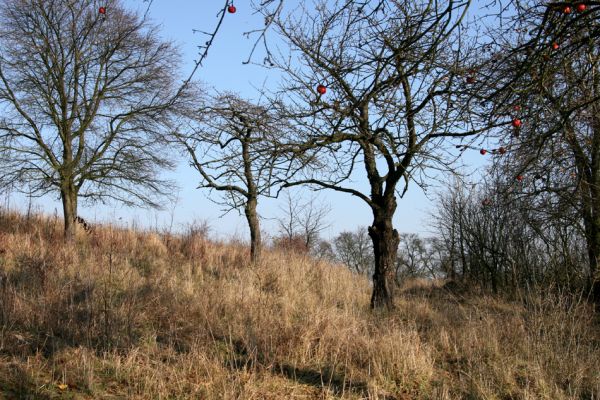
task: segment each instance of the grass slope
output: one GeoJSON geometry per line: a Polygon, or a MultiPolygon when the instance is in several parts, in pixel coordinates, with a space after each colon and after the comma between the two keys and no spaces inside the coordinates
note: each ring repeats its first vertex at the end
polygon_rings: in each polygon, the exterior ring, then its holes
{"type": "Polygon", "coordinates": [[[394,313],[372,313],[369,309],[369,281],[340,267],[300,256],[267,251],[262,265],[247,265],[248,251],[244,246],[213,242],[200,235],[165,235],[98,226],[92,235],[80,232],[75,246],[65,246],[61,239],[61,220],[38,216],[27,219],[4,211],[0,215],[0,399],[484,399],[599,399],[600,395],[600,329],[593,310],[579,299],[565,296],[529,297],[527,302],[510,302],[486,295],[458,295],[442,288],[440,283],[413,281],[402,288],[394,313]]]}

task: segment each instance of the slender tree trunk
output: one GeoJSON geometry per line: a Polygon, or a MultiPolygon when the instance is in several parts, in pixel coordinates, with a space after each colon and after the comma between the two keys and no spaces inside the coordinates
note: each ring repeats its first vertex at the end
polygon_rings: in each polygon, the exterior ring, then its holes
{"type": "Polygon", "coordinates": [[[590,271],[591,291],[593,298],[596,303],[600,304],[600,275],[599,271],[600,251],[600,226],[599,221],[595,221],[595,234],[592,241],[591,245],[589,245],[592,249],[590,252],[590,271]]]}
{"type": "Polygon", "coordinates": [[[584,218],[584,223],[585,225],[589,267],[589,285],[592,296],[595,302],[600,303],[600,277],[598,273],[598,266],[600,259],[600,222],[588,215],[588,218],[584,218]]]}
{"type": "Polygon", "coordinates": [[[247,201],[245,208],[245,213],[248,223],[250,231],[251,241],[251,259],[252,263],[256,263],[260,260],[262,244],[261,241],[260,225],[258,215],[256,210],[257,206],[257,198],[252,198],[247,201]]]}
{"type": "Polygon", "coordinates": [[[465,248],[465,241],[463,225],[463,212],[462,207],[460,210],[458,226],[459,230],[459,245],[462,268],[461,275],[461,280],[463,283],[469,280],[473,279],[466,255],[465,248]]]}
{"type": "Polygon", "coordinates": [[[449,277],[451,281],[456,281],[457,272],[456,269],[456,260],[457,256],[456,245],[456,236],[455,227],[453,223],[450,228],[451,229],[450,238],[450,266],[449,277]]]}
{"type": "Polygon", "coordinates": [[[588,284],[592,297],[595,302],[600,302],[600,285],[598,273],[598,265],[600,261],[600,191],[597,187],[600,181],[594,172],[593,168],[599,168],[599,162],[592,156],[592,169],[587,166],[580,156],[576,158],[576,164],[579,176],[583,177],[580,191],[583,221],[584,225],[589,267],[589,273],[588,284]]]}
{"type": "Polygon", "coordinates": [[[375,261],[375,268],[373,278],[373,291],[371,301],[371,308],[383,308],[392,309],[393,307],[395,265],[397,257],[397,253],[399,242],[399,233],[393,228],[392,219],[393,213],[395,209],[395,199],[390,206],[376,213],[374,220],[373,225],[369,227],[369,236],[372,238],[375,261]]]}
{"type": "Polygon", "coordinates": [[[600,261],[600,189],[598,186],[600,179],[598,172],[600,168],[600,161],[598,143],[598,130],[594,126],[594,131],[592,145],[591,159],[587,159],[576,140],[575,132],[573,127],[570,126],[566,133],[566,138],[571,146],[573,151],[577,173],[581,180],[580,191],[582,211],[588,253],[589,271],[589,286],[594,302],[600,302],[600,276],[598,276],[598,265],[600,261]]]}
{"type": "Polygon", "coordinates": [[[77,216],[77,192],[73,184],[69,184],[64,186],[61,190],[61,198],[63,206],[64,226],[64,237],[66,242],[72,242],[75,238],[76,222],[75,220],[77,216]]]}
{"type": "Polygon", "coordinates": [[[589,177],[592,184],[590,185],[589,208],[591,212],[589,224],[590,225],[589,234],[587,240],[589,259],[590,287],[593,299],[596,303],[600,304],[600,276],[599,272],[600,254],[600,189],[598,185],[600,185],[600,177],[597,172],[600,168],[600,158],[597,153],[592,154],[591,167],[592,170],[589,177]]]}

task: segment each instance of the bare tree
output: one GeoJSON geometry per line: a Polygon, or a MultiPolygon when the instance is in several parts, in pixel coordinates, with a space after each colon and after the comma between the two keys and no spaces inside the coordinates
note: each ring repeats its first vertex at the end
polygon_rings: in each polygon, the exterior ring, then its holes
{"type": "Polygon", "coordinates": [[[418,234],[408,233],[402,236],[400,241],[395,276],[398,282],[401,283],[405,277],[435,277],[436,273],[438,260],[435,259],[435,254],[432,247],[433,240],[430,238],[421,238],[418,234]]]}
{"type": "Polygon", "coordinates": [[[284,205],[279,207],[283,215],[276,218],[279,228],[280,237],[291,243],[297,240],[301,240],[302,244],[307,251],[311,251],[319,241],[320,233],[328,227],[327,217],[331,210],[329,206],[323,203],[318,202],[317,197],[313,196],[306,200],[299,196],[294,198],[288,190],[284,196],[284,205]]]}
{"type": "Polygon", "coordinates": [[[369,229],[375,257],[374,284],[371,307],[393,307],[393,286],[399,235],[391,223],[397,207],[397,195],[403,196],[411,181],[424,186],[427,176],[440,169],[449,169],[454,158],[449,151],[449,139],[462,140],[483,131],[489,119],[470,112],[472,56],[460,29],[471,1],[416,2],[384,1],[373,2],[319,1],[311,8],[306,7],[299,17],[278,18],[277,27],[299,58],[299,66],[280,59],[275,63],[289,75],[285,89],[288,104],[296,115],[299,134],[296,153],[308,148],[319,148],[322,161],[318,169],[306,170],[306,178],[287,182],[287,186],[306,184],[323,189],[330,189],[350,194],[364,201],[372,210],[373,222],[369,229]],[[342,183],[352,177],[356,168],[364,168],[367,186],[364,191],[342,183]]]}
{"type": "Polygon", "coordinates": [[[311,253],[312,256],[318,259],[323,260],[330,262],[336,262],[336,256],[333,245],[330,241],[323,239],[319,239],[313,246],[311,253]]]}
{"type": "Polygon", "coordinates": [[[464,241],[465,229],[463,215],[468,200],[467,198],[468,194],[461,180],[455,179],[452,183],[447,185],[444,192],[438,195],[436,203],[439,205],[434,211],[434,227],[437,231],[439,240],[443,242],[447,255],[449,265],[446,266],[448,277],[453,280],[465,280],[468,274],[464,241]]]}
{"type": "Polygon", "coordinates": [[[506,23],[491,31],[489,47],[497,55],[481,69],[482,91],[487,99],[493,101],[495,113],[510,115],[520,122],[511,135],[499,131],[497,136],[509,151],[506,157],[495,166],[505,175],[505,188],[517,180],[524,183],[519,191],[519,197],[528,201],[522,203],[542,226],[552,225],[558,220],[575,228],[580,227],[586,239],[589,269],[588,282],[596,300],[600,301],[600,172],[600,80],[600,2],[585,2],[574,4],[555,2],[528,1],[511,3],[511,7],[502,15],[506,23]]]}
{"type": "Polygon", "coordinates": [[[169,182],[158,177],[161,169],[174,166],[159,139],[167,122],[169,108],[175,105],[173,87],[176,77],[178,54],[173,45],[160,39],[157,29],[135,13],[126,10],[118,0],[108,0],[102,3],[104,13],[99,12],[99,3],[94,0],[68,1],[46,0],[3,0],[0,12],[0,100],[4,113],[0,121],[0,161],[2,165],[1,185],[9,185],[14,182],[29,183],[37,196],[59,192],[63,205],[65,237],[69,240],[73,239],[79,199],[94,201],[115,200],[130,205],[159,206],[161,197],[169,193],[169,182]]]}
{"type": "Polygon", "coordinates": [[[336,252],[337,258],[351,270],[359,274],[372,274],[374,263],[372,245],[366,228],[362,227],[353,232],[349,231],[341,232],[334,240],[334,244],[336,252]]]}
{"type": "Polygon", "coordinates": [[[488,181],[486,186],[467,191],[463,186],[453,185],[439,198],[436,219],[436,227],[441,237],[440,242],[446,250],[440,259],[446,258],[445,268],[449,277],[499,292],[523,288],[547,289],[553,287],[572,289],[580,289],[585,285],[584,236],[581,230],[564,219],[544,218],[534,208],[530,207],[531,198],[523,195],[526,185],[522,183],[512,184],[509,188],[502,173],[494,175],[494,169],[490,168],[488,175],[495,178],[488,181]]]}
{"type": "Polygon", "coordinates": [[[243,208],[250,229],[251,245],[251,258],[254,263],[259,260],[261,249],[261,237],[259,217],[257,210],[259,196],[274,196],[273,187],[289,170],[278,154],[277,143],[281,135],[285,134],[287,130],[285,119],[275,112],[273,108],[253,103],[233,94],[223,94],[207,100],[207,104],[194,111],[186,126],[182,126],[176,137],[191,159],[191,165],[199,172],[202,179],[201,187],[218,191],[224,194],[218,203],[226,207],[225,212],[243,208]]]}

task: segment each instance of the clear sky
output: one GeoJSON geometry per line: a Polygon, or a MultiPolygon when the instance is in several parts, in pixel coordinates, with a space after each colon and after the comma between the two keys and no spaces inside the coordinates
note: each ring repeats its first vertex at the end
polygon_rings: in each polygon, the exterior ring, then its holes
{"type": "MultiPolygon", "coordinates": [[[[245,219],[234,211],[223,217],[220,207],[208,199],[209,191],[197,189],[200,176],[182,159],[179,168],[172,176],[180,186],[177,203],[170,205],[161,211],[148,211],[123,207],[85,206],[80,208],[79,214],[90,221],[119,221],[123,224],[136,224],[140,226],[167,226],[173,216],[174,228],[179,228],[195,220],[207,220],[215,233],[223,238],[234,236],[244,239],[248,236],[245,219]]],[[[255,87],[277,84],[278,76],[274,71],[242,63],[249,55],[253,41],[245,38],[243,33],[261,26],[263,22],[259,16],[252,14],[246,1],[236,1],[237,13],[228,14],[205,63],[197,73],[196,78],[218,89],[235,91],[246,97],[257,97],[255,87]]],[[[182,78],[189,73],[198,54],[198,45],[207,40],[202,35],[193,33],[193,29],[212,31],[217,21],[216,15],[223,3],[219,0],[154,0],[150,12],[153,21],[161,26],[163,37],[178,44],[183,54],[182,78]]],[[[329,216],[330,228],[323,233],[324,238],[331,238],[341,231],[355,229],[359,226],[368,226],[371,222],[371,213],[366,204],[350,195],[328,191],[319,191],[319,199],[332,207],[329,216]]],[[[428,226],[429,213],[436,205],[414,184],[404,198],[399,200],[394,222],[398,231],[428,234],[433,229],[428,226]]],[[[264,199],[259,201],[259,212],[262,218],[263,230],[270,234],[275,233],[275,224],[272,219],[281,213],[279,206],[283,202],[276,200],[264,199]]],[[[61,216],[61,204],[51,198],[34,199],[34,206],[52,214],[56,208],[61,216]]],[[[27,206],[27,198],[21,195],[11,195],[11,205],[19,204],[22,209],[27,206]]],[[[147,6],[141,0],[125,0],[128,6],[142,10],[147,6]]],[[[481,155],[466,154],[466,162],[481,162],[481,155]]],[[[293,195],[302,195],[302,190],[295,189],[293,195]]],[[[431,188],[430,194],[437,188],[431,188]]],[[[259,54],[256,60],[262,59],[259,54]]]]}

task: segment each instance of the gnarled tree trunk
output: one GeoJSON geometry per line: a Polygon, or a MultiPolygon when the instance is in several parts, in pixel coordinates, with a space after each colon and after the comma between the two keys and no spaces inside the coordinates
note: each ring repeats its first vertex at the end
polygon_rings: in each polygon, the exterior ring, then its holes
{"type": "Polygon", "coordinates": [[[372,238],[375,261],[375,268],[373,278],[373,290],[371,300],[371,308],[384,308],[393,309],[395,263],[397,258],[397,253],[399,242],[399,233],[393,228],[392,219],[395,209],[395,198],[392,201],[388,202],[387,207],[382,207],[375,211],[373,225],[369,227],[369,236],[372,238]]]}

